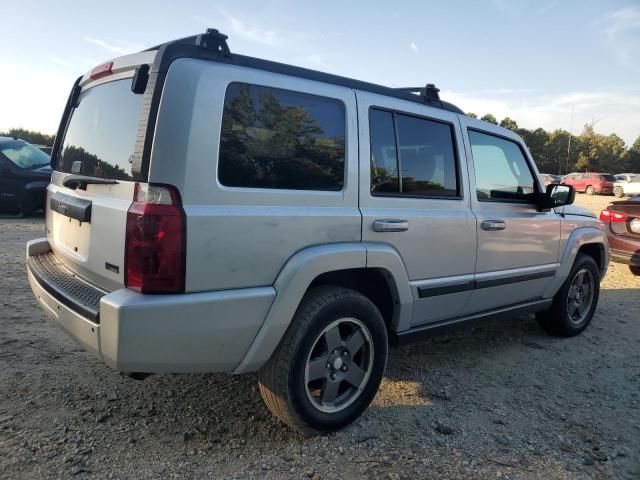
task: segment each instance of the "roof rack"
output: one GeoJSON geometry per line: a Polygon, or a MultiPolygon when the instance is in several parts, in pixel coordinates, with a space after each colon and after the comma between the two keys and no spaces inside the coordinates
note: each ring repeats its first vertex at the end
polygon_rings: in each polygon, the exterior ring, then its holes
{"type": "Polygon", "coordinates": [[[435,85],[431,83],[427,83],[424,87],[408,87],[394,88],[394,90],[412,93],[420,96],[425,98],[425,101],[440,101],[439,92],[441,91],[435,85]]]}
{"type": "Polygon", "coordinates": [[[181,56],[187,56],[206,59],[298,77],[318,81],[393,97],[450,111],[460,114],[464,113],[461,109],[450,103],[440,99],[439,90],[435,85],[430,83],[422,87],[393,88],[300,67],[270,61],[238,54],[230,52],[227,42],[228,37],[216,29],[208,28],[205,33],[182,38],[157,45],[146,50],[163,50],[162,57],[166,56],[164,50],[171,47],[173,51],[163,63],[166,70],[170,61],[181,56]],[[197,51],[193,51],[194,46],[197,51]]]}

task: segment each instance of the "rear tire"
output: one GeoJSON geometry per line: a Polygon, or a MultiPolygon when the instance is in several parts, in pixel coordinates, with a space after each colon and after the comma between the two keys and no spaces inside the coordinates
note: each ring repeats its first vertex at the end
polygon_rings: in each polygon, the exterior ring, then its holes
{"type": "Polygon", "coordinates": [[[595,190],[593,186],[589,185],[586,189],[585,191],[587,195],[593,195],[595,194],[595,190]]]}
{"type": "Polygon", "coordinates": [[[630,265],[629,268],[632,274],[636,276],[640,276],[640,266],[636,266],[630,265]]]}
{"type": "Polygon", "coordinates": [[[357,292],[346,288],[330,286],[312,288],[304,297],[289,327],[273,355],[259,372],[259,389],[265,403],[272,414],[293,428],[307,435],[312,435],[340,429],[354,421],[368,406],[378,390],[386,365],[388,344],[386,327],[380,312],[369,299],[357,292]]]}
{"type": "Polygon", "coordinates": [[[624,191],[622,187],[616,186],[618,187],[614,187],[613,192],[614,195],[618,198],[620,198],[624,196],[624,191]]]}
{"type": "Polygon", "coordinates": [[[598,266],[592,257],[583,253],[579,253],[569,274],[563,285],[554,297],[552,306],[547,310],[536,314],[536,318],[544,330],[553,335],[565,337],[571,337],[579,334],[588,326],[595,312],[599,296],[600,282],[600,274],[598,266]]]}

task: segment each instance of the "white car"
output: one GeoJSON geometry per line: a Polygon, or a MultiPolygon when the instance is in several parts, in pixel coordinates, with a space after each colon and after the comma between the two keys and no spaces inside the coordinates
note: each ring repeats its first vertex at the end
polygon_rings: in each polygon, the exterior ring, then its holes
{"type": "Polygon", "coordinates": [[[634,174],[621,174],[616,176],[617,181],[615,182],[613,192],[616,197],[631,196],[640,194],[640,175],[634,174]]]}

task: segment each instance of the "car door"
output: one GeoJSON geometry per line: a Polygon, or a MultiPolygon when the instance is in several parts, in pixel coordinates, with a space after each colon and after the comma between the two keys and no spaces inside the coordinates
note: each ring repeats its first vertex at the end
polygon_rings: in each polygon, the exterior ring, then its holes
{"type": "Polygon", "coordinates": [[[360,160],[359,204],[362,215],[362,238],[364,242],[384,243],[393,247],[401,256],[407,271],[414,299],[412,326],[459,316],[471,294],[476,257],[476,243],[475,220],[470,210],[468,179],[464,162],[464,151],[457,114],[408,101],[357,91],[359,130],[360,160]]]}
{"type": "Polygon", "coordinates": [[[624,193],[628,195],[635,195],[640,194],[640,175],[631,178],[628,183],[625,184],[623,188],[624,188],[624,193]]]}
{"type": "Polygon", "coordinates": [[[561,219],[553,210],[538,211],[531,195],[543,191],[535,165],[524,144],[516,134],[502,128],[461,115],[461,121],[468,158],[469,175],[471,186],[471,205],[476,218],[476,228],[478,241],[475,277],[475,288],[464,312],[470,314],[539,299],[558,266],[561,219]]]}
{"type": "Polygon", "coordinates": [[[20,182],[15,172],[16,168],[9,159],[0,152],[0,209],[5,210],[10,210],[15,209],[19,201],[19,196],[21,188],[20,182]]]}

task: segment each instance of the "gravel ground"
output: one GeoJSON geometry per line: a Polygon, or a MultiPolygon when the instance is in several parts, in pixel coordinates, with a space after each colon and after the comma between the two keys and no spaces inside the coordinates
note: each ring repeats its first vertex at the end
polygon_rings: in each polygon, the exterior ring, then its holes
{"type": "MultiPolygon", "coordinates": [[[[404,349],[392,350],[385,379],[373,404],[357,423],[336,434],[315,438],[303,438],[273,419],[262,404],[253,375],[158,375],[141,382],[124,378],[75,345],[38,309],[27,283],[23,258],[25,241],[43,235],[43,218],[0,221],[0,478],[226,478],[311,479],[522,478],[640,478],[640,278],[633,277],[625,266],[612,264],[603,284],[599,308],[592,324],[579,338],[559,339],[545,335],[530,317],[468,327],[404,349]]],[[[579,196],[578,203],[598,211],[612,198],[579,196]]]]}

